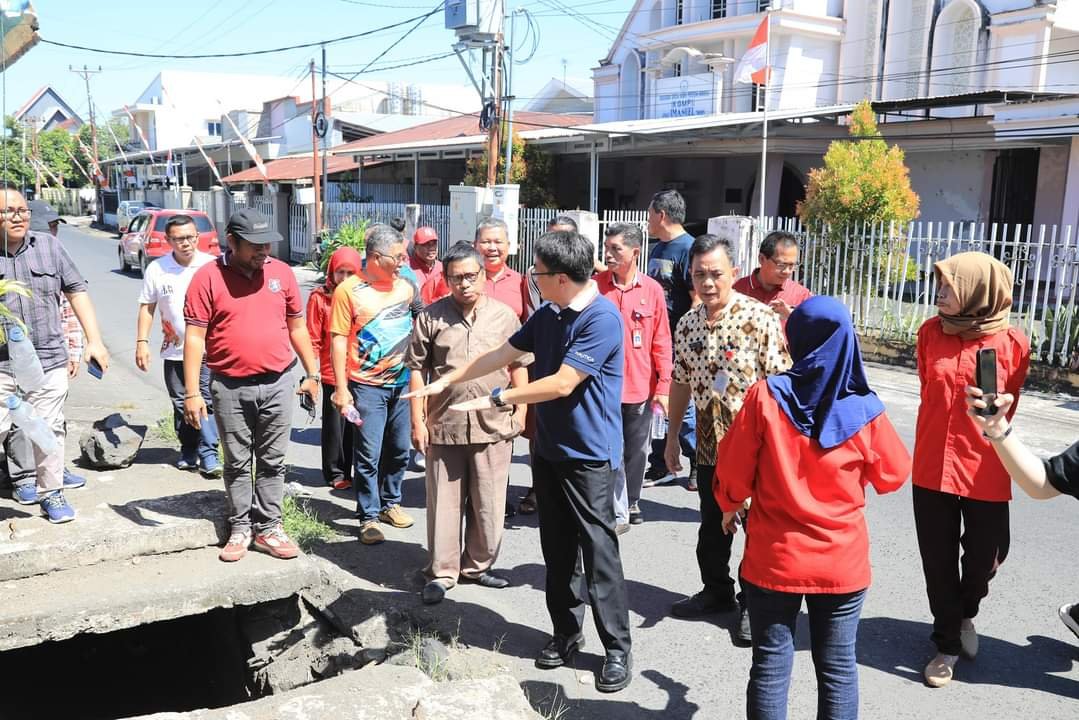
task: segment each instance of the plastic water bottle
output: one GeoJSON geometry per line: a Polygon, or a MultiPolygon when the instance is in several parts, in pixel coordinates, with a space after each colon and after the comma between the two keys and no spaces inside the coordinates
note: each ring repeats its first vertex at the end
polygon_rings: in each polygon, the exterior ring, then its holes
{"type": "Polygon", "coordinates": [[[653,403],[652,408],[652,415],[650,435],[653,440],[658,440],[663,439],[667,436],[668,422],[665,412],[659,403],[653,403]]]}
{"type": "Polygon", "coordinates": [[[23,430],[32,442],[42,453],[49,454],[56,452],[59,448],[55,435],[46,422],[35,414],[31,405],[23,401],[17,396],[7,396],[6,405],[11,415],[12,422],[23,430]]]}
{"type": "Polygon", "coordinates": [[[363,421],[358,410],[354,405],[350,405],[343,414],[344,418],[358,427],[362,425],[363,421]]]}
{"type": "Polygon", "coordinates": [[[8,331],[8,345],[11,368],[17,384],[23,391],[30,392],[43,387],[45,383],[45,377],[40,360],[31,340],[27,337],[25,332],[20,326],[13,326],[8,331]]]}

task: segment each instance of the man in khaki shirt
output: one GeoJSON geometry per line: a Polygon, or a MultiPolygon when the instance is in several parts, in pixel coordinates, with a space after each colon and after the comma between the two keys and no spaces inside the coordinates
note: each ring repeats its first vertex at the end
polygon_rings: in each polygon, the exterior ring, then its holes
{"type": "MultiPolygon", "coordinates": [[[[429,580],[422,592],[423,602],[434,605],[460,580],[494,588],[505,588],[510,582],[489,572],[496,559],[500,545],[504,519],[508,472],[512,456],[512,440],[523,428],[525,406],[508,406],[461,413],[448,411],[449,405],[490,395],[495,388],[528,384],[523,362],[473,381],[457,384],[434,396],[411,399],[413,447],[427,455],[426,473],[429,564],[425,572],[429,580]],[[462,547],[462,514],[466,522],[462,547]]],[[[433,382],[489,350],[503,345],[520,326],[518,316],[506,305],[486,296],[483,258],[470,244],[458,243],[443,258],[443,273],[452,294],[428,306],[416,319],[405,363],[411,369],[410,392],[424,388],[426,377],[433,382]]]]}

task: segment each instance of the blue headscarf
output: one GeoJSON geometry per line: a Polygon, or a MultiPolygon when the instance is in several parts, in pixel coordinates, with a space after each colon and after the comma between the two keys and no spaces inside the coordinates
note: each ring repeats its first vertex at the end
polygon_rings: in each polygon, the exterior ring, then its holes
{"type": "Polygon", "coordinates": [[[825,450],[843,443],[885,410],[878,396],[869,388],[865,375],[858,344],[847,308],[833,297],[815,296],[799,305],[789,317],[786,327],[790,351],[794,364],[790,371],[767,378],[767,383],[775,400],[799,432],[818,441],[825,450]]]}

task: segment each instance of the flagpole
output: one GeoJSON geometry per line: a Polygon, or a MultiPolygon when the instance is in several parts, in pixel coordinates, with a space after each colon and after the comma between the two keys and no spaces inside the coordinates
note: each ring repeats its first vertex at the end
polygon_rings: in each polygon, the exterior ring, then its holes
{"type": "Polygon", "coordinates": [[[761,237],[763,241],[765,226],[766,173],[768,131],[768,93],[770,82],[770,18],[771,10],[766,10],[765,54],[763,96],[762,143],[760,177],[759,218],[761,237]]]}

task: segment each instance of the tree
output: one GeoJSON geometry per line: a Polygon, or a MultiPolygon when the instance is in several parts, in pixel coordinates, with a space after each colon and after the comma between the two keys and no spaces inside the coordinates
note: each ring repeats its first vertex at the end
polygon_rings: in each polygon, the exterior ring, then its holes
{"type": "MultiPolygon", "coordinates": [[[[556,201],[550,189],[553,183],[553,161],[550,155],[536,147],[528,144],[514,131],[512,145],[513,159],[510,176],[510,183],[520,185],[520,205],[530,207],[553,207],[556,201]]],[[[481,156],[473,156],[467,161],[465,174],[461,184],[482,187],[486,185],[488,156],[486,148],[481,156]]],[[[505,176],[505,155],[500,151],[498,158],[497,176],[500,181],[505,176]]],[[[504,148],[505,138],[505,129],[499,148],[504,148]]]]}
{"type": "MultiPolygon", "coordinates": [[[[37,152],[44,166],[66,185],[81,185],[84,179],[72,163],[69,154],[74,151],[75,145],[73,138],[70,133],[60,127],[39,133],[37,137],[37,152]]],[[[51,179],[45,173],[42,179],[42,184],[53,184],[51,179]]]]}
{"type": "MultiPolygon", "coordinates": [[[[5,116],[4,121],[4,131],[2,143],[0,143],[0,180],[10,183],[18,187],[24,188],[33,183],[34,172],[25,158],[24,147],[24,142],[29,143],[29,137],[25,137],[22,126],[14,120],[13,116],[5,116]]],[[[27,146],[26,153],[30,152],[27,146]]]]}
{"type": "Polygon", "coordinates": [[[837,231],[846,228],[852,229],[857,225],[894,223],[901,228],[918,216],[919,198],[911,187],[903,151],[896,146],[889,147],[879,134],[869,101],[861,101],[852,113],[849,134],[853,140],[833,141],[824,157],[824,166],[810,171],[805,200],[798,204],[797,214],[807,227],[818,228],[827,225],[837,231]]]}

